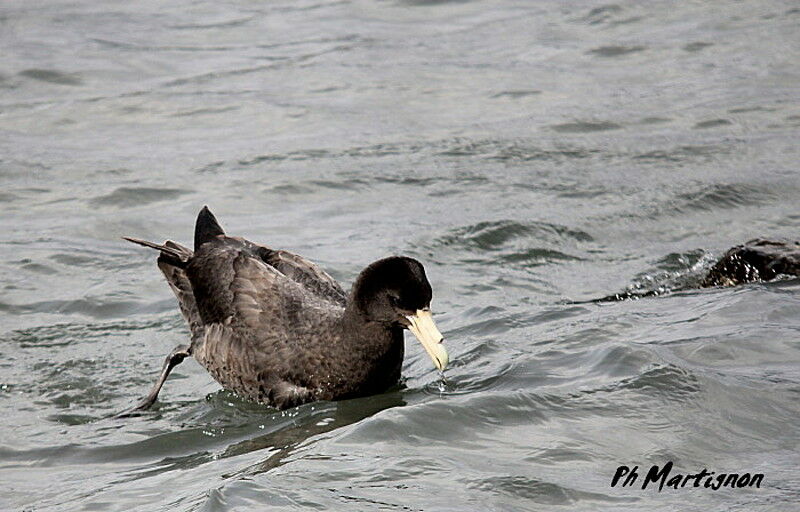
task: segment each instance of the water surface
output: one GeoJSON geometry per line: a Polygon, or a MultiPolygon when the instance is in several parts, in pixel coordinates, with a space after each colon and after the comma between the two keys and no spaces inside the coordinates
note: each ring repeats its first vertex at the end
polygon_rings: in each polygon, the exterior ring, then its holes
{"type": "Polygon", "coordinates": [[[22,511],[177,510],[184,511],[255,510],[269,505],[298,510],[785,510],[798,500],[800,286],[793,280],[735,288],[686,291],[726,248],[754,237],[798,237],[800,89],[799,10],[793,2],[482,2],[430,1],[32,2],[10,0],[0,10],[0,319],[1,509],[22,511]],[[149,252],[119,240],[122,235],[190,242],[195,214],[208,203],[229,232],[310,257],[348,286],[364,265],[388,254],[404,253],[424,261],[434,289],[433,309],[452,356],[444,384],[417,343],[409,339],[403,385],[382,395],[337,403],[316,403],[280,412],[226,394],[194,360],[178,366],[151,413],[123,421],[110,418],[146,393],[169,350],[187,339],[187,330],[149,252]],[[680,471],[757,472],[766,475],[762,489],[654,491],[609,486],[616,466],[663,464],[672,459],[680,471]],[[609,294],[657,290],[659,297],[608,303],[591,302],[609,294]]]}

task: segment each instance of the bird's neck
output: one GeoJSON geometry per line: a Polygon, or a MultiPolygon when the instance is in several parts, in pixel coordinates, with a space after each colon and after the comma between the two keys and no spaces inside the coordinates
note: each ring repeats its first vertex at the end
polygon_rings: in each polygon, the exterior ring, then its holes
{"type": "Polygon", "coordinates": [[[351,350],[354,358],[383,371],[390,367],[392,371],[402,363],[404,344],[403,330],[402,326],[373,321],[368,318],[350,302],[342,318],[343,340],[344,344],[351,350]]]}
{"type": "Polygon", "coordinates": [[[365,315],[358,307],[356,307],[354,302],[350,301],[345,309],[342,319],[344,332],[349,333],[353,343],[365,342],[378,348],[382,341],[388,342],[396,336],[392,336],[396,331],[400,332],[402,340],[402,327],[372,320],[365,315]]]}

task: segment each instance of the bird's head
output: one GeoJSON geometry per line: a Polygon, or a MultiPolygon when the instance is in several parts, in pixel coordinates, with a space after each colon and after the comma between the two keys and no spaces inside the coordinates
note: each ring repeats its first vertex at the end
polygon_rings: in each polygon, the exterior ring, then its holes
{"type": "Polygon", "coordinates": [[[410,330],[421,343],[437,368],[442,371],[447,365],[450,358],[442,342],[443,337],[434,323],[430,309],[432,290],[421,263],[413,258],[395,256],[376,261],[361,272],[353,288],[352,299],[357,307],[369,320],[392,325],[399,325],[410,330]]]}

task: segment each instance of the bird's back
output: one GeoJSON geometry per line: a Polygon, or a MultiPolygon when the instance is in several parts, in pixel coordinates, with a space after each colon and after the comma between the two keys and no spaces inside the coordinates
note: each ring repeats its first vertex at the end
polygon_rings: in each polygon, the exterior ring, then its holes
{"type": "Polygon", "coordinates": [[[337,344],[341,335],[340,320],[346,300],[345,292],[334,279],[310,261],[286,251],[274,250],[241,238],[226,236],[211,215],[201,212],[196,230],[195,251],[169,241],[164,245],[180,251],[185,258],[159,257],[159,266],[178,299],[179,305],[192,333],[191,353],[224,387],[257,400],[277,405],[305,401],[308,394],[313,393],[320,383],[311,378],[324,370],[326,363],[321,356],[331,344],[337,344]]]}

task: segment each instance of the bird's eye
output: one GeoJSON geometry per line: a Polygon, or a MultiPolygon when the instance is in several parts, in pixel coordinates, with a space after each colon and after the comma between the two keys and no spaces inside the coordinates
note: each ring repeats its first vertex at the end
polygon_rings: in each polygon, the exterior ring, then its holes
{"type": "Polygon", "coordinates": [[[391,305],[395,307],[399,306],[400,301],[398,296],[393,295],[389,295],[389,301],[391,305]]]}

